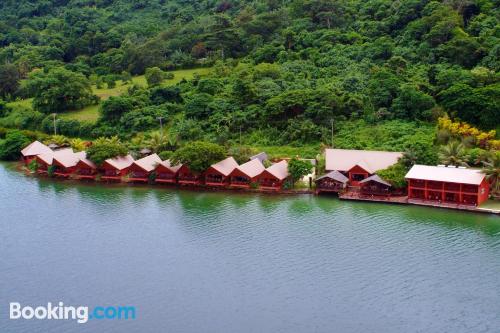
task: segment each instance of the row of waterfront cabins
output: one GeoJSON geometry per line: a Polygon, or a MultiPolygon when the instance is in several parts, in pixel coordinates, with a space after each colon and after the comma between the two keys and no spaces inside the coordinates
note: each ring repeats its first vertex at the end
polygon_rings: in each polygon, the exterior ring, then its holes
{"type": "Polygon", "coordinates": [[[414,165],[405,176],[408,184],[407,189],[394,189],[391,184],[379,177],[376,173],[393,165],[402,157],[402,153],[398,152],[370,151],[335,149],[327,149],[325,153],[326,165],[326,174],[316,179],[317,192],[343,192],[348,187],[357,191],[362,196],[378,196],[407,195],[409,203],[425,203],[467,205],[477,206],[487,200],[489,195],[489,184],[485,175],[481,170],[442,165],[438,166],[414,165]]]}
{"type": "MultiPolygon", "coordinates": [[[[155,154],[136,160],[130,155],[108,159],[99,167],[87,158],[85,152],[75,152],[70,148],[54,150],[36,141],[21,151],[26,164],[36,158],[38,166],[38,173],[46,174],[50,166],[54,166],[54,175],[68,178],[71,174],[80,179],[95,179],[99,173],[102,180],[119,181],[128,174],[130,182],[148,182],[153,172],[155,173],[155,182],[164,184],[203,185],[214,187],[249,188],[255,184],[264,190],[281,190],[285,182],[289,177],[287,161],[283,160],[266,168],[263,163],[268,157],[262,153],[251,157],[249,161],[239,165],[232,156],[210,166],[203,174],[192,173],[187,164],[172,165],[169,160],[163,161],[155,154]]],[[[378,176],[377,172],[397,163],[402,156],[400,152],[369,151],[337,149],[325,149],[326,174],[316,178],[316,192],[344,192],[348,189],[364,196],[377,196],[408,195],[408,202],[421,202],[442,203],[477,206],[488,199],[489,185],[484,174],[480,170],[455,167],[414,165],[406,176],[408,184],[407,189],[394,189],[392,185],[378,176]]]]}
{"type": "Polygon", "coordinates": [[[37,163],[37,173],[42,174],[48,174],[51,167],[55,176],[66,178],[72,176],[78,179],[95,179],[99,175],[102,180],[111,181],[121,181],[123,177],[128,176],[128,180],[134,182],[149,182],[153,173],[155,182],[162,184],[201,185],[213,187],[248,188],[256,186],[263,190],[281,190],[285,182],[289,177],[287,161],[283,160],[273,164],[266,168],[263,163],[268,157],[261,153],[250,158],[248,162],[239,165],[232,156],[212,165],[204,172],[200,174],[194,174],[186,164],[173,165],[169,160],[162,161],[156,153],[136,160],[130,155],[108,159],[100,166],[96,165],[86,157],[86,152],[74,152],[70,147],[57,150],[53,150],[36,140],[22,151],[23,160],[27,164],[35,159],[37,163]]]}

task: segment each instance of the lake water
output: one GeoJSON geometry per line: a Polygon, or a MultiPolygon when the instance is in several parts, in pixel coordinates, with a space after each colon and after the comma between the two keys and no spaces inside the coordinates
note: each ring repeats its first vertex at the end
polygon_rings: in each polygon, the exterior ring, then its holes
{"type": "Polygon", "coordinates": [[[15,171],[12,164],[0,164],[0,332],[358,332],[500,332],[500,217],[420,207],[344,202],[331,197],[297,196],[275,196],[227,193],[204,193],[154,187],[98,186],[36,179],[15,171]],[[128,305],[136,307],[136,320],[92,320],[85,324],[78,324],[74,321],[8,320],[8,302],[19,302],[24,305],[37,306],[60,301],[68,305],[128,305]]]}

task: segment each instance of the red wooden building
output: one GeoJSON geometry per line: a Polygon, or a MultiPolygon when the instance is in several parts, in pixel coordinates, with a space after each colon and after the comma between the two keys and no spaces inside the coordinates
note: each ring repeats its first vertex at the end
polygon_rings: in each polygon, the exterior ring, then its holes
{"type": "Polygon", "coordinates": [[[103,175],[101,178],[102,180],[115,181],[120,181],[122,177],[129,173],[128,172],[130,167],[134,161],[133,157],[130,155],[126,155],[128,156],[123,156],[112,158],[105,160],[102,165],[101,170],[103,175]]]}
{"type": "Polygon", "coordinates": [[[93,162],[86,157],[86,153],[84,151],[81,157],[76,166],[76,178],[81,179],[88,179],[93,180],[96,178],[97,174],[97,167],[94,162],[93,162]]]}
{"type": "Polygon", "coordinates": [[[86,159],[82,159],[77,163],[76,168],[76,178],[79,179],[86,179],[93,180],[96,178],[97,174],[97,167],[93,162],[88,159],[84,158],[86,159]]]}
{"type": "Polygon", "coordinates": [[[65,149],[59,150],[54,152],[52,165],[55,166],[54,175],[60,177],[67,178],[72,174],[76,172],[78,163],[82,157],[85,157],[85,152],[74,153],[70,147],[69,149],[65,149]]]}
{"type": "Polygon", "coordinates": [[[327,192],[332,192],[336,193],[341,192],[345,190],[349,181],[347,177],[338,171],[334,170],[316,179],[316,193],[327,192]]]}
{"type": "Polygon", "coordinates": [[[49,147],[38,141],[34,141],[26,147],[21,151],[22,156],[24,164],[29,164],[31,161],[35,159],[37,155],[44,154],[50,154],[53,152],[52,151],[49,147]]]}
{"type": "Polygon", "coordinates": [[[173,184],[177,183],[177,177],[179,169],[182,167],[182,164],[172,166],[170,160],[166,160],[162,162],[156,167],[155,173],[156,171],[156,177],[155,182],[160,183],[173,184]]]}
{"type": "Polygon", "coordinates": [[[489,185],[484,174],[480,170],[463,168],[439,166],[434,166],[414,165],[406,176],[408,183],[408,196],[410,203],[412,200],[436,203],[471,205],[475,206],[479,205],[488,199],[489,191],[489,185]]]}
{"type": "Polygon", "coordinates": [[[375,174],[359,182],[360,184],[360,192],[362,196],[390,196],[392,189],[392,185],[384,180],[379,176],[375,174]]]}
{"type": "Polygon", "coordinates": [[[198,185],[202,183],[202,179],[201,175],[196,174],[191,171],[187,165],[184,164],[179,168],[178,173],[178,184],[183,185],[198,185]]]}
{"type": "Polygon", "coordinates": [[[40,154],[35,157],[37,164],[37,173],[42,175],[46,175],[48,172],[48,168],[52,165],[54,152],[51,151],[50,153],[46,153],[40,154]]]}
{"type": "Polygon", "coordinates": [[[289,176],[288,169],[288,162],[284,160],[274,164],[263,171],[260,175],[256,177],[259,184],[260,189],[267,191],[280,191],[282,188],[284,183],[289,176]]]}
{"type": "Polygon", "coordinates": [[[129,180],[133,182],[148,182],[150,178],[151,172],[155,171],[156,167],[163,162],[157,154],[153,154],[148,156],[147,156],[135,161],[130,165],[129,169],[130,175],[129,180]]]}
{"type": "Polygon", "coordinates": [[[205,179],[205,185],[210,186],[225,186],[229,184],[230,177],[229,176],[239,165],[233,157],[229,157],[217,163],[210,166],[206,171],[204,175],[205,179]]]}
{"type": "Polygon", "coordinates": [[[361,181],[375,174],[377,171],[388,168],[390,166],[395,164],[402,155],[402,153],[398,152],[374,151],[355,150],[335,149],[326,149],[325,153],[326,163],[326,171],[338,171],[345,175],[349,180],[350,185],[359,186],[361,181]]]}
{"type": "Polygon", "coordinates": [[[266,169],[259,158],[255,158],[239,166],[232,171],[230,175],[230,186],[236,188],[249,188],[252,183],[257,183],[257,177],[266,169]]]}
{"type": "Polygon", "coordinates": [[[36,159],[38,166],[37,173],[42,174],[48,174],[49,167],[53,167],[55,175],[62,176],[68,175],[72,172],[74,172],[74,168],[79,159],[79,156],[75,156],[75,154],[71,148],[65,148],[63,149],[57,150],[37,155],[36,159]]]}

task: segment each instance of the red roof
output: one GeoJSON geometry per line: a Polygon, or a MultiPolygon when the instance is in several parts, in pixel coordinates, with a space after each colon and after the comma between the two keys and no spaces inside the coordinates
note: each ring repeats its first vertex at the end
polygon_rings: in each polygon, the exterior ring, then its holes
{"type": "Polygon", "coordinates": [[[85,157],[85,152],[76,153],[75,154],[71,148],[67,149],[64,149],[55,151],[53,155],[53,160],[60,164],[61,165],[66,168],[74,167],[80,161],[81,157],[85,157]]]}
{"type": "Polygon", "coordinates": [[[287,161],[284,160],[274,164],[266,169],[266,171],[275,177],[280,180],[284,180],[285,179],[289,176],[288,169],[288,165],[287,161]]]}
{"type": "Polygon", "coordinates": [[[348,171],[357,165],[369,173],[374,173],[380,170],[385,169],[392,165],[396,164],[398,160],[403,154],[400,152],[374,151],[338,149],[326,149],[325,153],[326,163],[326,170],[331,171],[335,170],[340,171],[348,171]]]}
{"type": "Polygon", "coordinates": [[[86,152],[80,152],[76,154],[80,156],[80,162],[84,163],[85,164],[89,167],[93,169],[96,169],[97,167],[93,161],[89,160],[86,156],[86,152]]]}
{"type": "Polygon", "coordinates": [[[54,151],[50,150],[50,152],[48,152],[37,155],[37,157],[48,165],[52,165],[53,163],[54,158],[57,157],[62,160],[64,161],[68,160],[64,156],[72,154],[73,155],[75,154],[71,148],[65,148],[58,150],[54,151]]]}
{"type": "Polygon", "coordinates": [[[38,141],[34,141],[22,150],[21,153],[24,156],[33,156],[37,155],[42,154],[52,153],[52,151],[49,147],[38,141]]]}
{"type": "Polygon", "coordinates": [[[236,168],[238,167],[238,163],[236,161],[233,157],[229,157],[213,165],[210,167],[221,173],[222,175],[227,176],[236,168]]]}
{"type": "Polygon", "coordinates": [[[182,166],[182,164],[179,164],[172,166],[170,160],[166,160],[158,164],[169,170],[173,173],[176,173],[182,166]]]}
{"type": "Polygon", "coordinates": [[[424,180],[456,183],[476,185],[480,185],[484,179],[486,175],[478,169],[473,169],[439,166],[414,165],[406,175],[405,178],[408,179],[424,180]]]}
{"type": "Polygon", "coordinates": [[[256,158],[237,167],[237,169],[246,175],[250,178],[253,178],[259,175],[266,169],[260,160],[256,158]]]}
{"type": "Polygon", "coordinates": [[[161,159],[160,158],[157,154],[153,154],[135,161],[135,162],[132,163],[147,172],[151,172],[152,171],[156,168],[158,164],[162,163],[161,159]]]}
{"type": "Polygon", "coordinates": [[[133,157],[130,155],[126,155],[128,156],[121,156],[105,160],[105,164],[106,163],[114,168],[118,170],[122,170],[129,167],[134,161],[133,157]]]}

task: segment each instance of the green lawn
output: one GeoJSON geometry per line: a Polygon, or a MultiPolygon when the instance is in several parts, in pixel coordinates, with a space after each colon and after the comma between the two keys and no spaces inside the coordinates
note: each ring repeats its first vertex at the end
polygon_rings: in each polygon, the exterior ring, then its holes
{"type": "Polygon", "coordinates": [[[296,147],[288,146],[251,146],[260,152],[266,152],[270,158],[282,158],[298,156],[301,158],[315,158],[320,151],[319,145],[311,145],[307,146],[296,147]]]}
{"type": "Polygon", "coordinates": [[[93,122],[97,121],[99,115],[98,111],[99,107],[99,105],[90,105],[80,110],[67,112],[65,113],[60,114],[59,117],[63,119],[73,120],[84,121],[93,122]]]}
{"type": "Polygon", "coordinates": [[[7,103],[7,106],[13,108],[19,107],[30,108],[32,107],[32,98],[27,99],[11,102],[7,103]]]}
{"type": "MultiPolygon", "coordinates": [[[[72,119],[80,121],[86,121],[95,122],[98,118],[98,113],[99,105],[91,105],[80,110],[70,111],[59,115],[61,119],[72,119]]],[[[194,69],[190,69],[171,71],[174,75],[174,78],[170,80],[165,80],[162,86],[168,86],[177,84],[183,79],[189,80],[193,78],[195,74],[202,75],[208,74],[211,70],[211,68],[198,68],[194,69]]],[[[93,86],[93,91],[102,101],[114,96],[119,96],[126,93],[131,84],[125,84],[121,81],[117,81],[116,87],[110,89],[106,88],[101,88],[99,89],[93,86]]],[[[21,107],[32,108],[32,99],[26,99],[8,103],[9,107],[21,107]]],[[[144,75],[132,77],[132,83],[140,86],[146,87],[147,83],[144,75]]]]}
{"type": "Polygon", "coordinates": [[[483,203],[478,208],[489,209],[500,211],[500,201],[496,200],[491,200],[491,199],[483,203]]]}

